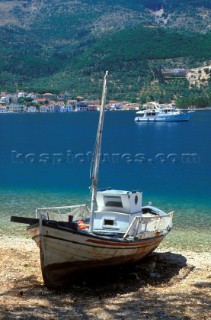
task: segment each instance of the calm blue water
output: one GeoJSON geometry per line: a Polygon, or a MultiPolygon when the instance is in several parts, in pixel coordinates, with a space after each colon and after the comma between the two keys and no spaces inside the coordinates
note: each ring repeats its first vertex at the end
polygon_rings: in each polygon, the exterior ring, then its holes
{"type": "MultiPolygon", "coordinates": [[[[149,201],[167,211],[175,210],[175,228],[171,235],[165,240],[165,245],[197,249],[209,249],[211,241],[210,229],[211,225],[211,111],[206,111],[194,112],[192,119],[186,123],[134,123],[135,112],[106,112],[105,119],[101,165],[99,186],[130,190],[143,190],[144,204],[149,201]]],[[[99,113],[83,113],[57,114],[0,114],[0,213],[1,219],[0,232],[24,233],[24,227],[9,223],[10,214],[33,215],[36,207],[56,205],[67,205],[89,201],[89,188],[90,184],[89,171],[92,151],[95,139],[99,113]]]]}

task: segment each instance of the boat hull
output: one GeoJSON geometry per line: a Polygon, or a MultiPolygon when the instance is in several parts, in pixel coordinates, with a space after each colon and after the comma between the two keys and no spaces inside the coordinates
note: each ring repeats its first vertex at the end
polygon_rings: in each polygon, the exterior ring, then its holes
{"type": "Polygon", "coordinates": [[[166,114],[168,115],[162,114],[164,115],[148,116],[150,117],[145,116],[141,117],[137,117],[135,118],[135,122],[180,122],[189,121],[191,117],[191,112],[186,112],[188,113],[172,114],[166,114]]]}
{"type": "Polygon", "coordinates": [[[127,240],[114,240],[101,236],[96,236],[92,234],[80,232],[76,232],[69,230],[60,230],[57,228],[46,226],[41,227],[38,226],[34,227],[30,227],[28,230],[40,248],[41,265],[44,282],[47,287],[53,288],[65,285],[68,280],[74,279],[79,275],[84,274],[94,269],[107,268],[113,266],[131,263],[138,261],[156,249],[164,237],[164,235],[159,235],[152,238],[129,241],[127,240]]]}

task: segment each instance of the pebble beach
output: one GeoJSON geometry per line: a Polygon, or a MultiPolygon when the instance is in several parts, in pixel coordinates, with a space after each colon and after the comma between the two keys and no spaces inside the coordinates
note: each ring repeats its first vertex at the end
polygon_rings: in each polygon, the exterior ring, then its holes
{"type": "Polygon", "coordinates": [[[44,286],[40,269],[39,250],[34,242],[27,238],[4,235],[0,237],[0,320],[13,319],[73,319],[77,320],[94,319],[112,320],[117,319],[154,319],[188,320],[211,319],[211,254],[207,252],[178,251],[173,248],[166,248],[161,246],[151,255],[132,267],[119,270],[118,275],[103,277],[102,281],[94,278],[87,282],[76,283],[68,287],[57,290],[49,290],[44,286]]]}

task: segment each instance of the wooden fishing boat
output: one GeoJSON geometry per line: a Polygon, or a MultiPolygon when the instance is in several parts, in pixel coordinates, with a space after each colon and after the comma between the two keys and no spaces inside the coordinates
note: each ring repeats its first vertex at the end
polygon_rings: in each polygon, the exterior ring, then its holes
{"type": "Polygon", "coordinates": [[[40,249],[40,258],[43,277],[45,285],[51,288],[62,286],[78,275],[82,276],[85,273],[90,270],[129,263],[134,263],[154,251],[172,227],[173,211],[167,214],[163,211],[151,205],[142,206],[142,192],[138,191],[129,191],[108,189],[98,190],[98,177],[103,125],[107,86],[107,72],[104,81],[100,116],[98,127],[92,172],[91,204],[90,209],[86,204],[71,206],[40,208],[36,210],[36,218],[29,218],[12,216],[10,221],[25,223],[29,225],[27,229],[37,244],[40,249]]]}

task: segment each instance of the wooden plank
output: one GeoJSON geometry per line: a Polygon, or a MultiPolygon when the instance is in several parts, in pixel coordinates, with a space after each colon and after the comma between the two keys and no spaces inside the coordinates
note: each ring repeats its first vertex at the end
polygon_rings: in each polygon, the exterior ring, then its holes
{"type": "Polygon", "coordinates": [[[35,224],[39,222],[39,219],[33,218],[23,217],[15,216],[11,216],[11,217],[10,221],[13,222],[21,223],[25,224],[29,224],[30,225],[35,224]]]}

